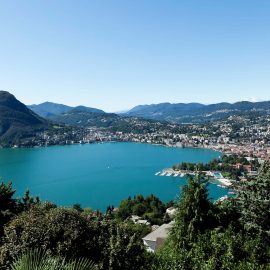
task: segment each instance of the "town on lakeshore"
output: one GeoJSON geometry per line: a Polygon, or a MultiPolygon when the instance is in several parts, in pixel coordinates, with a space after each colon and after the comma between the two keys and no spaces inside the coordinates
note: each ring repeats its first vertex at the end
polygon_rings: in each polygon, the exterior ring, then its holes
{"type": "Polygon", "coordinates": [[[33,138],[10,145],[13,147],[25,147],[58,145],[79,144],[114,141],[119,142],[132,142],[156,144],[172,147],[185,147],[204,148],[219,151],[225,154],[232,154],[243,155],[249,157],[255,157],[264,160],[269,160],[270,152],[270,127],[268,123],[270,122],[270,116],[265,116],[261,121],[255,124],[249,124],[245,122],[235,130],[234,124],[237,118],[230,117],[230,121],[224,121],[212,124],[210,123],[202,125],[194,124],[177,125],[169,123],[155,123],[137,118],[125,120],[128,121],[133,121],[134,127],[127,131],[125,126],[111,127],[107,128],[89,127],[82,128],[82,127],[56,126],[51,130],[39,133],[33,138]]]}

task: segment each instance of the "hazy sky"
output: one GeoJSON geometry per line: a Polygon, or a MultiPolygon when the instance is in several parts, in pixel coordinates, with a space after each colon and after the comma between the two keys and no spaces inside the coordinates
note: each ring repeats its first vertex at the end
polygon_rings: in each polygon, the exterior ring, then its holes
{"type": "Polygon", "coordinates": [[[0,89],[9,91],[22,101],[28,104],[52,101],[72,105],[82,104],[111,111],[127,109],[135,105],[164,102],[194,102],[211,103],[223,101],[254,100],[270,100],[270,0],[94,0],[16,0],[0,0],[0,89]]]}

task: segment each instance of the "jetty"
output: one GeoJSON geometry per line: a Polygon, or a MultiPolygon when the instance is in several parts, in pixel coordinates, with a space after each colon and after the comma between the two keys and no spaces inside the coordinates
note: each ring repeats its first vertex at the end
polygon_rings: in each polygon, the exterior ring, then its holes
{"type": "Polygon", "coordinates": [[[155,172],[155,176],[159,176],[176,177],[181,177],[181,178],[186,176],[187,174],[191,174],[195,175],[194,172],[188,171],[189,172],[179,171],[174,171],[173,169],[169,168],[167,169],[165,169],[156,173],[155,172]]]}
{"type": "Polygon", "coordinates": [[[219,171],[201,171],[181,170],[173,170],[172,168],[169,168],[165,169],[156,173],[155,172],[155,176],[161,176],[174,177],[178,177],[182,178],[188,175],[195,176],[199,174],[203,174],[211,180],[220,187],[224,188],[228,188],[232,186],[232,180],[225,178],[224,177],[219,171]]]}

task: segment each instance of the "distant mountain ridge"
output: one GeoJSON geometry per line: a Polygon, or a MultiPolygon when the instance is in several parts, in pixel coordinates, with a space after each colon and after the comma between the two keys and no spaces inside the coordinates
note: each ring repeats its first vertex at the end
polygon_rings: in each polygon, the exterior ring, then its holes
{"type": "Polygon", "coordinates": [[[64,113],[73,109],[73,107],[67,106],[67,105],[50,102],[46,102],[39,104],[29,105],[28,108],[35,112],[37,114],[43,117],[48,117],[53,115],[57,115],[63,113],[64,113]]]}
{"type": "Polygon", "coordinates": [[[49,124],[46,120],[42,118],[33,112],[22,103],[16,99],[13,95],[6,91],[0,91],[0,144],[13,144],[22,139],[33,136],[38,132],[43,130],[47,128],[49,124]]]}
{"type": "Polygon", "coordinates": [[[68,124],[66,125],[85,127],[109,127],[123,118],[125,118],[113,113],[97,112],[78,110],[76,108],[72,110],[63,114],[51,116],[49,119],[57,123],[68,124]]]}
{"type": "Polygon", "coordinates": [[[49,118],[72,111],[94,112],[97,113],[103,113],[105,112],[99,109],[83,106],[79,106],[75,107],[69,106],[62,104],[55,103],[51,102],[43,102],[45,103],[30,105],[27,107],[42,117],[49,118]]]}
{"type": "Polygon", "coordinates": [[[252,112],[256,111],[262,113],[270,113],[270,101],[256,102],[240,101],[242,102],[230,103],[226,103],[226,102],[214,104],[206,105],[198,103],[179,103],[173,104],[169,103],[165,103],[146,105],[140,105],[135,107],[123,115],[132,116],[142,117],[148,119],[168,121],[178,123],[197,122],[201,122],[217,120],[225,118],[230,116],[235,115],[252,112]]]}
{"type": "Polygon", "coordinates": [[[80,106],[75,107],[69,112],[78,112],[93,113],[99,113],[103,114],[106,113],[102,110],[94,108],[84,106],[80,105],[80,106]]]}
{"type": "Polygon", "coordinates": [[[162,127],[163,128],[167,127],[167,123],[161,123],[158,121],[149,120],[141,118],[135,117],[129,117],[120,115],[113,113],[106,113],[88,112],[72,110],[72,111],[59,115],[50,117],[50,119],[56,123],[63,124],[71,126],[76,126],[82,128],[96,128],[107,129],[111,131],[117,132],[127,132],[138,133],[138,132],[145,133],[153,131],[153,127],[158,128],[162,127]]]}
{"type": "MultiPolygon", "coordinates": [[[[160,121],[165,121],[179,124],[184,123],[203,123],[225,119],[231,116],[234,116],[257,112],[257,113],[262,114],[270,113],[270,101],[256,102],[241,101],[234,103],[222,102],[220,103],[207,105],[199,103],[163,103],[147,105],[139,105],[128,111],[127,112],[115,114],[116,115],[132,117],[136,117],[160,121]]],[[[106,114],[103,110],[81,106],[74,107],[50,102],[46,102],[41,104],[28,106],[28,107],[41,116],[58,122],[69,124],[77,124],[81,121],[84,125],[93,124],[99,122],[98,118],[104,120],[104,126],[108,119],[115,121],[117,119],[111,114],[106,114]],[[89,122],[84,124],[84,122],[87,117],[89,122]]],[[[103,126],[102,121],[98,125],[103,126]]]]}

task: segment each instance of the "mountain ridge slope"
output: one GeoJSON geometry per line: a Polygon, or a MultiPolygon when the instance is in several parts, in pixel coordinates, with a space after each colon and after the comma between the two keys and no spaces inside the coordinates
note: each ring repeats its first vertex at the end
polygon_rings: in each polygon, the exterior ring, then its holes
{"type": "Polygon", "coordinates": [[[13,144],[22,139],[34,136],[38,132],[46,129],[50,125],[47,121],[36,114],[32,111],[25,105],[16,99],[13,95],[6,91],[1,90],[0,93],[0,144],[13,144]]]}
{"type": "Polygon", "coordinates": [[[223,102],[214,104],[205,105],[200,103],[163,103],[147,105],[140,105],[136,106],[127,112],[122,115],[142,117],[148,119],[173,122],[177,123],[196,122],[211,121],[216,120],[223,119],[232,115],[238,115],[242,113],[248,113],[253,111],[257,111],[261,113],[270,113],[270,101],[255,102],[243,101],[238,102],[234,103],[223,102]]]}

